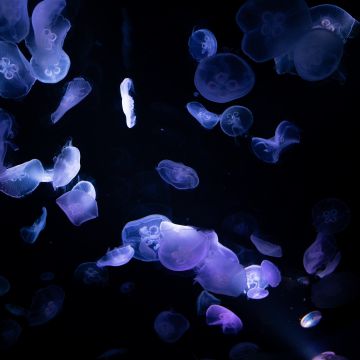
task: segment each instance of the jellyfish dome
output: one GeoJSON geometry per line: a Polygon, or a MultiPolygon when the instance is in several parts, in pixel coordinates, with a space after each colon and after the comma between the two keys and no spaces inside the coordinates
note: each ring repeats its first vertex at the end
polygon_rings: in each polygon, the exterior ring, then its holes
{"type": "Polygon", "coordinates": [[[193,32],[190,37],[188,43],[189,51],[191,55],[195,60],[199,61],[205,58],[216,54],[217,50],[217,41],[215,36],[210,30],[204,29],[200,29],[193,32]]]}
{"type": "Polygon", "coordinates": [[[189,322],[182,314],[171,311],[164,311],[159,313],[155,319],[154,324],[154,329],[157,334],[161,340],[167,343],[174,343],[178,341],[184,334],[188,330],[190,326],[189,322]]]}
{"type": "Polygon", "coordinates": [[[241,319],[234,313],[225,307],[216,304],[214,305],[210,305],[206,312],[206,320],[207,324],[211,326],[216,325],[220,325],[224,334],[237,334],[243,327],[241,319]]]}

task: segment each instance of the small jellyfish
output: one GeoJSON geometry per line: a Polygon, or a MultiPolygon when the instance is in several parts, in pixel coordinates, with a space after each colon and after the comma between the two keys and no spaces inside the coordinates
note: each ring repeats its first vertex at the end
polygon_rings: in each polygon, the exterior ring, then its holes
{"type": "Polygon", "coordinates": [[[253,358],[254,354],[258,353],[260,349],[259,346],[253,343],[249,342],[240,342],[233,346],[230,350],[229,355],[229,359],[232,360],[247,360],[253,358]]]}
{"type": "Polygon", "coordinates": [[[34,244],[37,239],[40,233],[45,227],[46,225],[47,211],[45,207],[42,207],[42,212],[41,216],[37,219],[35,220],[34,224],[30,226],[22,227],[20,230],[20,234],[23,241],[29,244],[34,244]]]}
{"type": "Polygon", "coordinates": [[[101,268],[107,266],[121,266],[129,262],[132,258],[134,254],[134,249],[129,245],[125,245],[127,246],[123,246],[115,248],[111,250],[109,249],[105,255],[99,259],[96,263],[97,266],[101,268]]]}
{"type": "Polygon", "coordinates": [[[253,115],[251,111],[247,108],[242,106],[235,105],[230,107],[225,110],[221,116],[220,122],[220,126],[223,132],[227,135],[233,137],[241,136],[245,135],[253,124],[253,115]]]}
{"type": "Polygon", "coordinates": [[[214,128],[220,120],[220,116],[207,110],[201,103],[197,102],[190,102],[186,104],[186,107],[188,111],[204,128],[209,129],[209,130],[214,128]]]}
{"type": "Polygon", "coordinates": [[[5,304],[5,308],[8,312],[14,316],[19,317],[27,316],[28,312],[28,310],[27,310],[21,306],[13,304],[5,304]]]}
{"type": "Polygon", "coordinates": [[[250,239],[251,241],[259,252],[264,255],[275,257],[282,257],[282,249],[280,245],[276,244],[274,244],[265,240],[264,240],[258,236],[251,234],[250,239]]]}
{"type": "Polygon", "coordinates": [[[11,139],[14,135],[12,128],[13,130],[13,123],[14,121],[11,115],[2,109],[0,107],[0,174],[6,170],[6,166],[4,164],[4,160],[7,152],[7,148],[10,143],[9,139],[11,139]]]}
{"type": "Polygon", "coordinates": [[[305,276],[300,276],[302,277],[298,277],[296,280],[298,283],[304,286],[306,286],[310,285],[310,281],[309,277],[305,276]]]}
{"type": "Polygon", "coordinates": [[[316,310],[308,313],[302,317],[300,323],[301,327],[306,328],[310,328],[314,327],[319,323],[322,318],[322,316],[321,312],[316,310]]]}
{"type": "Polygon", "coordinates": [[[128,350],[124,348],[115,348],[107,350],[100,355],[96,358],[97,360],[116,359],[122,359],[126,358],[126,355],[128,352],[128,350]],[[124,355],[125,357],[123,357],[124,355]]]}
{"type": "Polygon", "coordinates": [[[58,122],[64,115],[68,111],[79,103],[91,92],[92,88],[89,82],[80,76],[79,78],[75,78],[66,85],[65,93],[60,102],[57,108],[51,115],[51,119],[52,123],[58,122]]]}
{"type": "Polygon", "coordinates": [[[200,315],[205,315],[206,313],[207,308],[211,305],[219,305],[221,304],[221,300],[217,298],[216,297],[205,290],[203,290],[199,295],[197,299],[196,306],[197,304],[197,315],[202,316],[200,315]]]}
{"type": "Polygon", "coordinates": [[[10,284],[6,277],[0,275],[0,297],[3,296],[8,293],[10,289],[10,284]]]}
{"type": "Polygon", "coordinates": [[[74,280],[81,284],[86,286],[97,287],[104,287],[108,284],[109,278],[108,271],[106,267],[98,267],[95,262],[87,262],[85,263],[79,264],[74,273],[74,280]]]}
{"type": "Polygon", "coordinates": [[[167,183],[179,190],[183,190],[192,189],[196,188],[199,184],[199,177],[194,169],[181,163],[175,162],[171,160],[161,160],[156,168],[156,169],[162,179],[167,183]]]}
{"type": "Polygon", "coordinates": [[[164,311],[159,313],[155,319],[154,323],[154,327],[155,331],[162,341],[169,343],[174,343],[178,341],[184,334],[188,330],[190,326],[189,322],[182,314],[171,311],[164,311]]]}
{"type": "Polygon", "coordinates": [[[17,321],[10,319],[6,320],[0,320],[0,350],[6,350],[10,348],[16,344],[18,340],[18,339],[22,332],[22,328],[18,323],[17,321]]]}
{"type": "Polygon", "coordinates": [[[215,36],[210,30],[204,29],[200,29],[193,32],[189,38],[188,45],[190,54],[195,60],[199,61],[204,58],[209,57],[216,54],[217,50],[217,41],[215,36]]]}
{"type": "Polygon", "coordinates": [[[130,128],[134,127],[136,123],[136,119],[134,101],[133,97],[134,89],[133,80],[129,78],[126,78],[121,82],[120,87],[120,93],[122,100],[122,108],[124,113],[126,117],[126,123],[128,127],[129,128],[130,128]]]}
{"type": "Polygon", "coordinates": [[[234,313],[225,307],[218,305],[210,305],[206,312],[206,323],[211,326],[218,325],[222,326],[222,332],[225,334],[237,334],[243,327],[241,319],[234,313]]]}
{"type": "Polygon", "coordinates": [[[135,289],[135,283],[131,281],[129,281],[122,283],[120,286],[120,292],[127,295],[133,293],[133,292],[135,289]]]}
{"type": "Polygon", "coordinates": [[[208,100],[219,103],[225,103],[242,97],[248,94],[252,89],[255,83],[255,75],[251,68],[243,59],[236,55],[229,53],[221,53],[202,59],[198,65],[195,73],[194,80],[195,86],[201,95],[208,100]]]}

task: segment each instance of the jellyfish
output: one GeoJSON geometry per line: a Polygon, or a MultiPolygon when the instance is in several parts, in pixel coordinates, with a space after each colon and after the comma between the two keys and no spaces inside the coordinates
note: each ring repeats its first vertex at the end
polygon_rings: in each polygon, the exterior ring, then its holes
{"type": "Polygon", "coordinates": [[[124,348],[115,348],[107,350],[100,355],[96,358],[97,360],[116,359],[120,359],[127,355],[128,350],[124,348]]]}
{"type": "Polygon", "coordinates": [[[178,341],[184,334],[188,330],[190,326],[189,322],[182,314],[171,311],[162,311],[156,316],[154,323],[154,327],[155,331],[162,341],[169,343],[174,343],[178,341]]]}
{"type": "Polygon", "coordinates": [[[23,317],[27,316],[28,312],[28,310],[27,310],[21,306],[13,304],[5,304],[5,308],[8,312],[14,316],[19,317],[23,317]]]}
{"type": "Polygon", "coordinates": [[[0,3],[0,39],[14,43],[18,43],[24,39],[28,35],[30,25],[27,7],[28,0],[2,0],[0,3]]]}
{"type": "Polygon", "coordinates": [[[314,357],[312,360],[348,360],[348,359],[342,356],[337,355],[333,352],[331,351],[326,351],[314,357]]]}
{"type": "Polygon", "coordinates": [[[122,283],[120,287],[120,292],[123,294],[130,294],[134,291],[135,287],[135,283],[131,281],[127,281],[123,283],[122,283]]]}
{"type": "Polygon", "coordinates": [[[134,101],[133,97],[134,89],[133,80],[129,78],[126,78],[121,82],[120,87],[120,93],[122,100],[122,108],[124,113],[126,117],[126,123],[129,129],[135,126],[136,122],[136,117],[135,112],[134,101]]]}
{"type": "Polygon", "coordinates": [[[18,340],[18,339],[22,332],[22,328],[18,323],[17,321],[10,319],[6,319],[8,320],[0,320],[0,350],[6,350],[10,348],[16,344],[18,340]]]}
{"type": "Polygon", "coordinates": [[[280,245],[269,242],[253,234],[251,234],[250,239],[251,241],[259,252],[264,255],[275,257],[282,257],[282,249],[280,245]]]}
{"type": "Polygon", "coordinates": [[[88,190],[84,190],[83,181],[80,187],[78,182],[71,190],[65,193],[55,200],[60,208],[64,211],[68,218],[75,226],[79,226],[83,223],[90,220],[98,217],[98,208],[96,198],[96,194],[94,186],[90,182],[86,182],[88,186],[88,190]]]}
{"type": "Polygon", "coordinates": [[[79,283],[85,286],[98,287],[104,287],[108,284],[109,278],[108,271],[106,267],[98,267],[95,262],[87,262],[79,264],[74,273],[74,279],[79,283]]]}
{"type": "Polygon", "coordinates": [[[217,50],[217,41],[215,36],[210,30],[204,29],[200,29],[193,32],[189,38],[188,45],[190,54],[195,60],[200,61],[204,58],[209,57],[216,54],[217,50]]]}
{"type": "Polygon", "coordinates": [[[197,102],[191,102],[187,103],[186,107],[188,111],[203,127],[209,130],[214,128],[220,120],[220,116],[207,110],[201,103],[197,102]]]}
{"type": "Polygon", "coordinates": [[[35,79],[31,71],[30,65],[18,48],[16,44],[0,40],[0,96],[4,98],[13,99],[21,98],[27,95],[31,89],[35,81],[35,79]]]}
{"type": "Polygon", "coordinates": [[[305,33],[311,29],[311,18],[309,8],[304,0],[294,0],[290,1],[278,0],[247,0],[240,8],[236,15],[236,21],[238,26],[244,33],[242,41],[242,51],[253,60],[257,62],[263,62],[277,57],[290,51],[305,33]]]}
{"type": "Polygon", "coordinates": [[[193,189],[197,187],[199,183],[199,177],[194,169],[181,163],[175,162],[171,160],[161,160],[156,168],[156,169],[162,179],[167,183],[179,190],[184,190],[193,189]]]}
{"type": "Polygon", "coordinates": [[[134,249],[129,245],[125,245],[127,246],[123,246],[115,248],[111,250],[109,249],[106,254],[97,261],[96,264],[99,268],[106,266],[121,266],[129,262],[132,258],[134,254],[134,249]]]}
{"type": "Polygon", "coordinates": [[[10,284],[6,277],[0,275],[0,297],[3,296],[8,293],[10,289],[10,284]]]}
{"type": "Polygon", "coordinates": [[[245,239],[249,238],[251,234],[258,230],[259,226],[258,222],[254,216],[249,213],[243,212],[238,212],[230,215],[226,217],[223,221],[222,226],[223,230],[232,235],[236,236],[236,238],[240,236],[245,239]]]}
{"type": "Polygon", "coordinates": [[[253,115],[251,111],[247,108],[242,106],[235,105],[230,107],[225,110],[221,116],[220,122],[220,126],[223,132],[227,135],[232,137],[241,136],[245,135],[253,124],[253,115]]]}
{"type": "Polygon", "coordinates": [[[207,314],[206,313],[206,311],[209,306],[212,305],[216,304],[217,305],[221,304],[221,300],[217,298],[216,297],[205,290],[203,290],[199,295],[197,299],[196,306],[197,304],[197,313],[199,316],[207,314]]]}
{"type": "Polygon", "coordinates": [[[143,261],[159,261],[158,252],[160,245],[160,224],[164,221],[170,221],[167,217],[157,214],[154,214],[126,223],[122,231],[122,241],[124,245],[130,245],[134,250],[134,258],[143,261]]]}
{"type": "Polygon", "coordinates": [[[90,83],[83,78],[79,77],[75,78],[66,85],[65,93],[60,102],[57,108],[51,115],[51,119],[52,123],[58,122],[64,115],[68,111],[79,103],[86,97],[88,96],[92,89],[90,83]]]}
{"type": "Polygon", "coordinates": [[[312,212],[313,224],[318,232],[326,234],[333,234],[342,231],[349,225],[351,218],[351,212],[348,206],[342,201],[338,199],[332,198],[328,198],[320,201],[313,207],[312,212]]]}
{"type": "Polygon", "coordinates": [[[53,280],[54,280],[55,276],[55,274],[54,273],[49,271],[45,271],[40,274],[40,279],[45,282],[49,282],[53,280]]]}
{"type": "Polygon", "coordinates": [[[237,334],[243,327],[241,319],[234,313],[225,307],[218,305],[210,305],[206,312],[206,323],[211,326],[218,325],[222,326],[222,332],[225,334],[237,334]]]}
{"type": "Polygon", "coordinates": [[[319,323],[322,318],[322,316],[321,312],[316,310],[317,311],[312,311],[308,313],[301,318],[300,323],[301,327],[306,328],[310,328],[314,327],[319,323]]]}
{"type": "Polygon", "coordinates": [[[49,285],[48,287],[40,289],[36,291],[32,299],[32,303],[28,314],[27,315],[27,319],[30,326],[36,326],[41,325],[46,323],[55,317],[59,313],[62,308],[64,300],[65,295],[63,290],[60,286],[54,285],[49,285]]]}
{"type": "Polygon", "coordinates": [[[35,243],[40,233],[45,227],[46,226],[47,210],[45,207],[42,207],[42,212],[41,216],[37,219],[35,220],[34,224],[30,226],[22,227],[20,230],[20,234],[24,242],[31,244],[35,243]]]}
{"type": "Polygon", "coordinates": [[[252,358],[254,354],[258,353],[260,349],[259,350],[259,346],[253,343],[249,342],[240,342],[233,346],[230,350],[229,355],[229,359],[232,360],[247,360],[252,358]]]}
{"type": "Polygon", "coordinates": [[[202,96],[208,100],[219,103],[225,103],[242,97],[248,94],[252,89],[255,83],[255,74],[247,63],[239,56],[229,53],[222,53],[207,57],[200,61],[195,72],[194,81],[196,88],[202,96]]]}
{"type": "Polygon", "coordinates": [[[10,143],[8,140],[12,138],[14,134],[12,129],[13,127],[13,120],[12,116],[2,109],[0,107],[0,174],[6,170],[6,168],[4,164],[4,160],[7,152],[7,148],[10,143]]]}

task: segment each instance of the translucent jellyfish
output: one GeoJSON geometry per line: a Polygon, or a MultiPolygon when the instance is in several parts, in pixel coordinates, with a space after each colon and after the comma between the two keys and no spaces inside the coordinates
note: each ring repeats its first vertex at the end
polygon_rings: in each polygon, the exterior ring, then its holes
{"type": "Polygon", "coordinates": [[[35,220],[34,224],[30,226],[22,227],[20,230],[20,234],[23,241],[27,243],[32,244],[36,241],[40,233],[45,227],[46,226],[47,210],[45,207],[42,207],[42,212],[41,216],[37,219],[35,220]]]}
{"type": "Polygon", "coordinates": [[[134,250],[134,258],[143,261],[159,261],[158,252],[160,244],[160,224],[164,221],[170,221],[167,217],[157,214],[153,214],[127,223],[122,230],[122,241],[124,245],[130,245],[134,250]]]}
{"type": "Polygon", "coordinates": [[[237,334],[243,327],[242,322],[239,317],[227,308],[220,305],[210,305],[206,312],[206,321],[208,325],[212,326],[217,325],[221,325],[223,334],[237,334]]]}
{"type": "Polygon", "coordinates": [[[115,348],[107,350],[96,358],[96,359],[100,360],[113,359],[117,359],[126,358],[126,353],[127,355],[128,350],[124,348],[115,348]]]}
{"type": "Polygon", "coordinates": [[[300,130],[295,125],[288,121],[282,121],[277,127],[275,132],[275,136],[269,139],[267,139],[256,137],[252,137],[251,143],[252,149],[255,155],[261,160],[267,163],[277,163],[279,160],[280,154],[290,146],[294,144],[298,144],[300,141],[300,130]]]}
{"type": "Polygon", "coordinates": [[[348,206],[342,201],[338,199],[332,198],[328,198],[318,202],[313,208],[312,213],[313,223],[317,231],[327,234],[333,234],[339,232],[343,230],[349,225],[351,218],[351,212],[348,206]]]}
{"type": "Polygon", "coordinates": [[[53,178],[52,182],[54,189],[64,186],[70,183],[73,178],[77,175],[81,167],[80,162],[80,150],[76,147],[72,146],[71,141],[62,148],[62,149],[60,154],[54,158],[53,178]]]}
{"type": "Polygon", "coordinates": [[[204,29],[200,29],[193,32],[189,38],[188,45],[190,54],[195,60],[199,61],[205,58],[216,54],[217,50],[217,41],[215,36],[210,30],[204,29]]]}
{"type": "Polygon", "coordinates": [[[51,115],[51,119],[52,123],[58,122],[64,115],[68,111],[75,106],[85,98],[92,91],[92,87],[88,81],[81,77],[75,78],[66,85],[65,93],[60,102],[57,108],[51,115]]]}
{"type": "Polygon", "coordinates": [[[21,306],[13,304],[5,304],[5,308],[8,312],[14,316],[19,317],[27,316],[28,312],[28,310],[27,310],[21,306]]]}
{"type": "Polygon", "coordinates": [[[40,289],[36,291],[32,299],[32,303],[27,317],[28,322],[30,326],[36,326],[41,325],[46,323],[55,317],[59,313],[62,308],[65,296],[63,289],[61,287],[54,285],[49,285],[48,287],[40,289]]]}
{"type": "Polygon", "coordinates": [[[207,110],[201,103],[197,102],[190,102],[188,103],[187,103],[186,107],[188,111],[204,128],[209,129],[209,130],[214,128],[220,120],[220,116],[207,110]]]}
{"type": "Polygon", "coordinates": [[[289,52],[304,33],[311,29],[311,20],[309,8],[304,0],[294,0],[290,1],[278,0],[248,0],[240,8],[236,16],[236,22],[244,34],[242,41],[242,51],[253,60],[259,62],[270,60],[285,53],[289,52]]]}
{"type": "Polygon", "coordinates": [[[175,162],[171,160],[161,160],[156,168],[156,169],[162,179],[167,183],[179,190],[193,189],[197,187],[199,183],[199,177],[194,169],[181,163],[175,162]]]}
{"type": "Polygon", "coordinates": [[[106,267],[98,267],[95,262],[87,262],[79,265],[76,269],[74,273],[74,280],[86,286],[99,287],[103,287],[107,285],[109,280],[109,276],[108,271],[106,267]]]}
{"type": "Polygon", "coordinates": [[[9,141],[13,136],[13,120],[12,116],[2,109],[0,107],[0,175],[4,170],[5,172],[6,168],[4,164],[4,160],[7,152],[7,148],[10,143],[9,141]]]}
{"type": "Polygon", "coordinates": [[[248,239],[252,233],[258,230],[259,226],[258,222],[254,216],[248,213],[244,212],[237,212],[226,217],[223,221],[222,226],[223,230],[230,234],[234,235],[237,237],[239,236],[248,239]]]}
{"type": "Polygon", "coordinates": [[[202,59],[197,67],[194,78],[194,81],[196,88],[202,96],[208,100],[219,103],[225,103],[242,97],[248,94],[252,89],[255,83],[255,75],[251,68],[243,59],[236,55],[229,53],[222,53],[209,57],[202,59]]]}
{"type": "Polygon", "coordinates": [[[111,250],[109,249],[106,254],[97,261],[96,264],[98,267],[113,266],[121,266],[129,262],[132,258],[134,254],[134,249],[129,245],[125,245],[127,246],[123,246],[115,248],[111,250]]]}
{"type": "Polygon", "coordinates": [[[27,95],[35,82],[35,79],[31,72],[30,64],[23,55],[18,48],[17,45],[9,42],[1,41],[0,42],[0,96],[4,98],[17,99],[27,95]]]}
{"type": "Polygon", "coordinates": [[[300,323],[301,327],[306,328],[310,328],[314,327],[319,323],[322,318],[322,316],[321,312],[316,310],[308,313],[301,318],[300,323]]]}
{"type": "Polygon", "coordinates": [[[28,35],[30,25],[27,7],[28,0],[2,0],[0,3],[0,39],[14,43],[18,43],[24,39],[28,35]]]}
{"type": "Polygon", "coordinates": [[[135,289],[135,283],[131,281],[127,281],[123,283],[122,283],[120,287],[120,292],[123,294],[127,294],[127,295],[132,293],[135,289]]]}
{"type": "Polygon", "coordinates": [[[130,128],[134,127],[136,123],[136,119],[134,102],[133,95],[134,91],[134,87],[132,79],[128,78],[126,78],[121,82],[120,87],[120,93],[122,100],[122,108],[124,113],[126,117],[126,123],[128,127],[129,128],[130,128]]]}
{"type": "Polygon", "coordinates": [[[252,358],[254,354],[258,353],[260,349],[256,344],[249,342],[240,342],[232,347],[230,350],[229,355],[229,359],[232,360],[247,360],[252,358]]]}
{"type": "Polygon", "coordinates": [[[0,350],[6,350],[10,348],[16,344],[18,340],[18,339],[22,332],[22,328],[18,323],[17,321],[10,319],[6,320],[0,320],[0,350]]]}
{"type": "Polygon", "coordinates": [[[197,315],[202,316],[200,315],[205,315],[206,313],[207,308],[211,305],[217,305],[221,304],[221,300],[217,298],[216,297],[205,290],[203,290],[199,295],[197,299],[196,306],[197,304],[197,315]]]}
{"type": "Polygon", "coordinates": [[[274,244],[265,240],[253,234],[250,237],[251,242],[253,243],[256,248],[261,254],[274,257],[282,257],[282,249],[280,245],[276,244],[274,244]]]}
{"type": "Polygon", "coordinates": [[[0,275],[0,296],[3,296],[9,292],[10,288],[10,284],[8,280],[3,276],[0,275]]]}
{"type": "Polygon", "coordinates": [[[178,341],[184,334],[188,330],[190,326],[189,322],[182,314],[171,311],[164,311],[159,313],[155,319],[154,324],[154,328],[156,333],[157,333],[161,340],[167,343],[174,343],[178,341]]]}
{"type": "Polygon", "coordinates": [[[43,271],[40,275],[40,280],[44,281],[45,282],[49,282],[53,280],[54,280],[55,276],[56,275],[52,272],[48,271],[44,272],[43,271]]]}
{"type": "Polygon", "coordinates": [[[225,110],[221,116],[220,122],[220,126],[223,132],[227,135],[232,137],[241,136],[247,133],[253,123],[253,115],[251,111],[247,108],[242,106],[235,105],[230,107],[225,110]]]}
{"type": "Polygon", "coordinates": [[[55,200],[60,208],[64,211],[68,218],[75,226],[79,226],[83,223],[90,220],[98,217],[98,208],[96,198],[96,194],[95,189],[91,183],[87,181],[88,189],[83,190],[85,189],[83,182],[77,184],[69,191],[65,193],[55,200]]]}
{"type": "Polygon", "coordinates": [[[326,351],[314,357],[312,360],[348,360],[348,359],[342,356],[337,355],[333,352],[331,351],[326,351]]]}

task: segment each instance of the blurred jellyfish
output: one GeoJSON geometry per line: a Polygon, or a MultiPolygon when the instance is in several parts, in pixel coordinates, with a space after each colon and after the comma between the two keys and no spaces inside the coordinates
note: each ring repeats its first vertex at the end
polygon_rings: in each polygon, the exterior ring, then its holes
{"type": "Polygon", "coordinates": [[[311,29],[311,20],[309,8],[304,0],[294,0],[290,1],[278,0],[247,0],[240,8],[236,16],[236,22],[244,34],[242,42],[242,51],[253,60],[257,62],[263,62],[274,58],[290,51],[302,36],[306,32],[311,29]]]}
{"type": "Polygon", "coordinates": [[[253,358],[254,354],[258,353],[260,349],[259,349],[258,345],[255,344],[250,342],[240,342],[233,346],[230,350],[229,355],[229,359],[232,360],[249,360],[253,358]]]}
{"type": "Polygon", "coordinates": [[[199,183],[199,177],[194,169],[181,163],[176,162],[169,160],[161,160],[156,168],[156,169],[162,179],[167,183],[179,190],[193,189],[197,187],[199,183]]]}
{"type": "Polygon", "coordinates": [[[128,127],[129,128],[130,128],[134,127],[136,123],[136,119],[134,101],[133,97],[134,89],[133,80],[129,78],[126,78],[121,82],[120,87],[120,92],[122,100],[122,108],[124,113],[126,117],[126,123],[128,127]]]}
{"type": "Polygon", "coordinates": [[[206,321],[208,325],[212,326],[217,325],[221,325],[223,334],[237,334],[243,327],[242,322],[239,317],[227,308],[220,305],[210,305],[206,312],[206,321]]]}
{"type": "Polygon", "coordinates": [[[349,225],[351,218],[351,212],[348,206],[342,201],[338,199],[332,198],[328,198],[318,202],[312,209],[312,213],[313,223],[317,231],[327,234],[333,234],[339,232],[343,230],[349,225]]]}
{"type": "Polygon", "coordinates": [[[94,186],[90,182],[86,181],[82,181],[77,184],[69,191],[65,193],[55,200],[60,208],[64,211],[68,218],[75,226],[79,226],[83,223],[90,220],[98,217],[98,208],[96,200],[96,194],[94,186]],[[86,186],[83,184],[86,183],[86,186]]]}
{"type": "Polygon", "coordinates": [[[0,107],[0,175],[4,170],[5,172],[6,168],[4,164],[4,160],[7,152],[7,148],[10,143],[9,140],[10,139],[14,136],[12,128],[13,128],[13,121],[14,123],[12,116],[2,109],[0,107]]]}
{"type": "Polygon", "coordinates": [[[42,212],[41,216],[37,219],[35,220],[34,224],[30,226],[22,227],[20,230],[20,234],[23,241],[29,244],[34,244],[37,239],[40,233],[45,227],[46,225],[47,211],[45,207],[42,207],[42,212]]]}
{"type": "Polygon", "coordinates": [[[74,273],[74,280],[86,286],[103,287],[107,285],[109,280],[108,270],[105,267],[99,268],[95,262],[87,262],[79,265],[76,269],[74,273]]]}
{"type": "Polygon", "coordinates": [[[199,61],[204,58],[209,57],[216,54],[217,50],[217,41],[215,36],[210,30],[204,29],[200,29],[193,32],[189,38],[188,45],[190,54],[195,60],[199,61]]]}
{"type": "Polygon", "coordinates": [[[54,280],[55,276],[56,275],[52,272],[46,271],[47,272],[42,272],[40,275],[40,279],[45,282],[50,282],[50,281],[54,280]]]}
{"type": "Polygon", "coordinates": [[[28,312],[28,310],[27,310],[21,306],[13,304],[5,304],[5,308],[8,312],[14,316],[18,317],[27,316],[28,312]]]}
{"type": "Polygon", "coordinates": [[[254,137],[252,138],[251,143],[252,149],[255,155],[261,160],[267,163],[277,163],[279,159],[281,153],[291,145],[296,144],[300,142],[300,131],[295,125],[288,121],[282,121],[277,127],[275,132],[275,136],[269,139],[254,137]]]}
{"type": "Polygon", "coordinates": [[[128,350],[124,348],[115,348],[107,350],[100,355],[95,359],[99,360],[114,359],[120,359],[125,357],[122,357],[127,355],[128,350]]]}
{"type": "Polygon", "coordinates": [[[135,287],[135,283],[131,281],[127,281],[127,282],[122,283],[120,287],[120,292],[123,294],[130,294],[134,291],[135,287]]]}
{"type": "Polygon", "coordinates": [[[326,351],[314,357],[312,360],[348,360],[348,359],[342,356],[337,355],[333,352],[331,351],[326,351]]]}
{"type": "Polygon", "coordinates": [[[6,277],[0,275],[0,297],[3,296],[8,293],[10,289],[10,284],[6,277]]]}
{"type": "Polygon", "coordinates": [[[28,314],[27,315],[27,319],[30,326],[34,326],[41,325],[46,323],[52,319],[59,313],[62,308],[64,300],[65,295],[63,290],[61,287],[54,285],[49,285],[48,287],[40,289],[36,291],[33,297],[31,306],[28,314]]]}
{"type": "Polygon", "coordinates": [[[274,244],[265,240],[261,239],[260,237],[253,234],[251,234],[250,239],[251,241],[259,252],[264,255],[275,257],[282,257],[282,249],[280,245],[274,244]]]}
{"type": "Polygon", "coordinates": [[[220,126],[223,132],[227,135],[233,137],[245,135],[253,124],[253,115],[251,111],[247,108],[242,106],[235,105],[230,107],[225,110],[221,116],[220,122],[220,126]]]}
{"type": "Polygon", "coordinates": [[[58,122],[64,115],[68,111],[75,106],[85,98],[91,92],[92,88],[89,82],[80,76],[79,78],[75,78],[66,85],[65,93],[62,98],[57,108],[51,115],[51,119],[52,123],[58,122]]]}
{"type": "Polygon", "coordinates": [[[134,258],[143,261],[159,261],[158,252],[160,245],[160,224],[164,221],[171,221],[163,215],[153,214],[127,223],[122,230],[122,241],[124,245],[130,245],[134,250],[134,258]]]}
{"type": "Polygon", "coordinates": [[[199,295],[197,299],[196,306],[197,304],[197,315],[202,316],[200,315],[205,315],[206,313],[207,308],[211,305],[217,305],[221,304],[221,300],[217,298],[216,297],[205,290],[203,290],[199,295]]]}
{"type": "Polygon", "coordinates": [[[302,317],[300,323],[301,327],[306,328],[310,328],[314,327],[319,323],[322,318],[322,316],[321,312],[316,310],[308,313],[302,317]]]}
{"type": "Polygon", "coordinates": [[[4,41],[0,41],[0,96],[4,98],[17,99],[26,96],[31,89],[35,81],[35,79],[31,72],[30,64],[19,50],[16,44],[4,41]]]}
{"type": "Polygon", "coordinates": [[[202,59],[197,67],[194,78],[195,87],[204,98],[211,101],[219,103],[225,103],[242,97],[248,94],[252,89],[255,83],[255,75],[251,68],[243,59],[236,55],[229,53],[222,53],[202,59]]]}
{"type": "Polygon", "coordinates": [[[298,283],[304,286],[306,286],[310,285],[310,281],[309,277],[305,276],[300,276],[302,277],[299,277],[296,279],[298,283]]]}
{"type": "Polygon", "coordinates": [[[129,245],[125,245],[127,246],[122,246],[115,248],[111,250],[109,249],[106,254],[97,261],[96,264],[98,267],[113,266],[121,266],[129,262],[132,258],[134,254],[134,249],[129,245]]]}
{"type": "Polygon", "coordinates": [[[0,350],[6,350],[10,348],[15,345],[18,340],[18,339],[22,332],[22,328],[15,320],[9,319],[7,320],[0,320],[0,350]]]}
{"type": "Polygon", "coordinates": [[[181,314],[171,311],[164,311],[159,313],[155,319],[154,323],[154,327],[155,331],[158,335],[162,341],[169,343],[173,343],[179,340],[190,327],[188,320],[181,314]]]}
{"type": "Polygon", "coordinates": [[[187,103],[186,107],[188,111],[204,128],[209,129],[209,130],[214,128],[220,120],[220,116],[207,110],[201,103],[197,102],[190,102],[188,103],[187,103]]]}
{"type": "Polygon", "coordinates": [[[244,212],[237,212],[226,217],[223,221],[222,226],[223,230],[233,235],[248,239],[252,233],[258,230],[259,226],[258,222],[254,216],[248,213],[244,212]]]}

